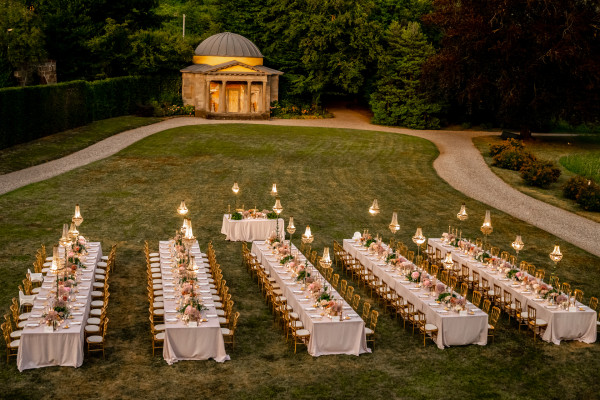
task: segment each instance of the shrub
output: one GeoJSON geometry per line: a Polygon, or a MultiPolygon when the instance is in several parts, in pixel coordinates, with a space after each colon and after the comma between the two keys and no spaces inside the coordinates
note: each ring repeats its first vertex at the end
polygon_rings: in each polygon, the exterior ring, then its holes
{"type": "Polygon", "coordinates": [[[581,191],[587,187],[589,181],[582,176],[576,175],[571,178],[567,181],[563,187],[563,193],[564,197],[569,199],[576,200],[579,198],[581,191]]]}
{"type": "Polygon", "coordinates": [[[591,211],[600,211],[600,186],[596,184],[591,181],[580,191],[577,202],[584,210],[591,211]]]}
{"type": "Polygon", "coordinates": [[[521,148],[513,147],[508,147],[501,152],[493,157],[493,165],[502,168],[516,171],[520,171],[524,165],[537,161],[536,160],[535,156],[527,151],[521,148]]]}
{"type": "Polygon", "coordinates": [[[173,98],[180,95],[181,85],[181,77],[132,77],[113,78],[91,82],[81,81],[73,81],[59,84],[0,89],[0,149],[80,126],[97,120],[129,114],[135,111],[139,104],[147,103],[151,98],[173,98]]]}
{"type": "Polygon", "coordinates": [[[527,185],[545,188],[549,187],[553,183],[557,181],[560,176],[561,172],[554,162],[545,160],[535,160],[535,159],[526,163],[521,170],[521,176],[527,185]]]}
{"type": "Polygon", "coordinates": [[[514,139],[508,139],[499,144],[491,145],[489,151],[491,157],[493,157],[499,154],[503,151],[510,148],[518,149],[523,150],[524,146],[522,142],[518,140],[514,139]]]}

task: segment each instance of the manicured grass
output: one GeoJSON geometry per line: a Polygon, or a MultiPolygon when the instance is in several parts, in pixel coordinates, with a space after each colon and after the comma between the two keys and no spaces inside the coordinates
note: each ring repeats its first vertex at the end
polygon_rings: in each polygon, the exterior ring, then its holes
{"type": "MultiPolygon", "coordinates": [[[[75,201],[81,205],[84,219],[80,231],[91,240],[102,241],[105,253],[111,244],[118,244],[117,265],[111,277],[106,361],[96,357],[87,358],[81,368],[45,368],[18,373],[14,362],[0,369],[3,398],[71,397],[76,398],[195,398],[420,399],[443,398],[477,399],[556,398],[595,398],[600,388],[596,372],[600,367],[600,346],[573,342],[558,346],[536,342],[502,317],[494,344],[440,349],[431,344],[423,348],[421,339],[384,314],[379,319],[375,351],[371,355],[310,357],[304,349],[295,355],[272,319],[256,284],[241,266],[241,244],[225,242],[219,232],[223,213],[234,200],[230,187],[236,180],[241,188],[239,201],[249,207],[269,208],[275,203],[269,193],[272,182],[277,182],[286,219],[293,214],[299,231],[309,223],[315,236],[314,247],[320,249],[365,228],[389,237],[388,225],[393,211],[398,211],[401,230],[396,236],[408,244],[417,226],[422,226],[426,236],[439,236],[455,218],[461,202],[466,201],[470,215],[462,231],[475,236],[487,207],[458,193],[439,178],[431,166],[438,153],[433,143],[417,138],[393,134],[351,130],[244,125],[218,125],[177,128],[148,137],[114,156],[43,182],[30,185],[0,197],[0,209],[14,211],[2,214],[0,229],[1,312],[5,312],[40,244],[50,247],[59,237],[61,224],[70,218],[75,201]],[[143,240],[149,240],[152,251],[182,223],[175,211],[182,198],[186,200],[196,235],[204,249],[211,239],[241,318],[234,351],[229,351],[232,361],[220,364],[211,361],[181,362],[169,367],[160,356],[151,356],[143,240]],[[371,218],[366,211],[376,197],[383,213],[371,218]]],[[[494,231],[489,240],[507,250],[517,231],[527,243],[521,257],[547,269],[555,237],[492,209],[494,231]]],[[[568,244],[560,246],[565,256],[559,267],[560,279],[584,290],[587,297],[600,294],[600,259],[568,244]]],[[[365,300],[369,296],[362,290],[356,290],[365,300]]]]}
{"type": "Polygon", "coordinates": [[[508,184],[520,191],[530,196],[555,206],[577,214],[600,223],[600,213],[586,211],[580,208],[575,201],[563,197],[562,188],[569,178],[575,175],[579,167],[583,168],[598,163],[597,157],[600,152],[600,136],[588,135],[579,137],[569,136],[548,136],[526,142],[526,148],[539,158],[555,161],[562,173],[558,181],[546,189],[526,185],[523,181],[519,172],[499,168],[492,166],[492,159],[489,155],[489,145],[503,142],[499,136],[481,136],[473,139],[475,145],[480,151],[491,170],[508,184]],[[563,164],[564,158],[573,159],[572,167],[563,164]]]}
{"type": "Polygon", "coordinates": [[[151,118],[131,116],[119,117],[96,121],[88,125],[51,135],[26,143],[0,150],[0,174],[4,174],[54,160],[75,152],[116,134],[124,131],[151,124],[161,121],[161,118],[151,118]]]}
{"type": "Polygon", "coordinates": [[[595,153],[575,154],[561,157],[559,161],[562,166],[574,173],[593,180],[598,183],[600,183],[600,151],[595,153]]]}

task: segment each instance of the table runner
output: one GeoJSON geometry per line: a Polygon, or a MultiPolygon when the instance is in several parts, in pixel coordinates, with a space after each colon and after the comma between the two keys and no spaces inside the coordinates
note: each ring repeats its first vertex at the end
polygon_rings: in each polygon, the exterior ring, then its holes
{"type": "Polygon", "coordinates": [[[415,306],[415,311],[419,310],[424,313],[428,322],[437,326],[438,332],[436,343],[439,349],[451,346],[474,344],[487,345],[488,315],[467,301],[467,308],[473,311],[474,315],[460,315],[454,312],[447,312],[435,302],[435,297],[429,296],[429,290],[415,288],[416,285],[406,280],[405,276],[399,274],[369,254],[366,248],[352,239],[343,239],[343,248],[353,257],[396,292],[415,306]]]}
{"type": "MultiPolygon", "coordinates": [[[[365,323],[346,301],[332,288],[328,291],[338,300],[343,300],[343,310],[344,314],[352,315],[351,319],[342,321],[337,317],[330,318],[319,315],[317,310],[310,310],[313,300],[307,298],[304,292],[300,291],[301,285],[294,281],[284,266],[280,265],[275,255],[271,254],[270,248],[264,245],[264,241],[254,241],[251,251],[279,285],[288,303],[299,316],[304,326],[311,333],[308,345],[308,353],[313,356],[336,354],[343,354],[358,355],[371,352],[366,343],[365,323]]],[[[317,269],[313,269],[313,276],[322,277],[317,269]]],[[[299,252],[299,258],[303,263],[308,260],[299,252]]],[[[297,248],[292,245],[292,252],[298,252],[297,248]]]]}
{"type": "Polygon", "coordinates": [[[536,294],[524,292],[519,285],[513,287],[513,282],[501,273],[495,271],[467,255],[462,253],[459,249],[444,243],[440,239],[429,238],[429,244],[434,248],[439,250],[444,258],[447,252],[451,252],[453,260],[462,265],[468,265],[471,277],[473,268],[479,273],[480,277],[488,280],[491,288],[496,284],[503,290],[510,292],[513,300],[518,299],[521,303],[524,312],[528,305],[536,308],[537,318],[547,321],[548,325],[542,337],[544,341],[560,344],[561,340],[576,340],[587,343],[595,343],[597,332],[596,321],[597,315],[595,311],[577,301],[577,311],[569,311],[555,308],[536,298],[536,294]],[[579,311],[580,307],[584,310],[579,311]]]}
{"type": "Polygon", "coordinates": [[[257,240],[264,240],[273,232],[277,231],[277,221],[279,221],[279,232],[281,240],[284,240],[285,236],[285,223],[282,218],[276,219],[253,219],[231,220],[229,214],[224,214],[221,233],[226,235],[226,240],[235,241],[244,241],[249,242],[257,240]]]}
{"type": "Polygon", "coordinates": [[[198,291],[202,298],[204,304],[208,309],[201,312],[203,318],[208,319],[197,327],[187,327],[184,322],[177,318],[177,296],[176,289],[177,279],[173,276],[171,264],[170,241],[161,241],[159,244],[161,273],[162,279],[165,316],[165,338],[163,352],[163,357],[169,365],[182,360],[206,360],[211,358],[218,362],[223,362],[231,359],[226,352],[220,325],[210,290],[208,279],[210,275],[208,267],[201,259],[201,253],[197,240],[192,247],[191,254],[195,256],[195,260],[198,267],[197,277],[199,286],[198,291]]]}
{"type": "MultiPolygon", "coordinates": [[[[17,359],[17,366],[19,371],[50,366],[67,366],[78,367],[82,365],[84,357],[84,330],[90,309],[95,271],[96,266],[102,256],[101,244],[97,242],[88,242],[88,254],[84,263],[85,267],[77,277],[76,296],[75,305],[78,309],[73,309],[72,319],[68,319],[69,329],[64,329],[65,323],[64,321],[55,332],[44,332],[43,322],[36,326],[51,299],[49,295],[50,290],[56,287],[56,276],[48,272],[44,278],[40,291],[35,300],[31,314],[21,336],[17,359]]],[[[64,250],[61,245],[59,252],[64,258],[64,250]]]]}

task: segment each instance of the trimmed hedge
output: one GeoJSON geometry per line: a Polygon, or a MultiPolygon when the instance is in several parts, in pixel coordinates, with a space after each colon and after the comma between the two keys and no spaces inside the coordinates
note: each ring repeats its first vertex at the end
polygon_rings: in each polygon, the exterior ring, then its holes
{"type": "Polygon", "coordinates": [[[94,121],[133,113],[139,105],[147,103],[153,99],[180,98],[181,88],[181,75],[171,77],[120,77],[91,82],[81,81],[73,81],[59,84],[0,89],[0,149],[26,142],[58,132],[81,126],[94,121]]]}

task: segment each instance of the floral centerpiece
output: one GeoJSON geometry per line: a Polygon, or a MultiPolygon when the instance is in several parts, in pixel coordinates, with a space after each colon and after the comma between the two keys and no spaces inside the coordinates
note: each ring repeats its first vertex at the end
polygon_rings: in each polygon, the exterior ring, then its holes
{"type": "Polygon", "coordinates": [[[323,288],[322,284],[318,281],[313,281],[308,287],[308,291],[314,296],[319,294],[323,288]]]}
{"type": "Polygon", "coordinates": [[[290,254],[285,256],[280,259],[280,264],[283,265],[284,265],[293,261],[295,257],[290,254]]]}
{"type": "Polygon", "coordinates": [[[547,299],[551,299],[556,296],[558,295],[558,291],[551,286],[544,283],[541,283],[539,286],[538,293],[542,298],[547,299]]]}
{"type": "Polygon", "coordinates": [[[282,257],[285,257],[291,254],[291,250],[287,243],[276,242],[273,246],[273,249],[275,253],[282,257]]]}
{"type": "Polygon", "coordinates": [[[86,247],[87,243],[86,239],[82,236],[78,236],[76,240],[73,242],[68,250],[67,257],[68,262],[71,267],[75,266],[74,269],[79,268],[85,268],[83,262],[85,259],[85,257],[88,253],[86,247]]]}
{"type": "Polygon", "coordinates": [[[201,311],[207,309],[199,299],[195,297],[191,297],[177,310],[182,316],[182,320],[185,322],[199,322],[201,319],[201,311]]]}
{"type": "Polygon", "coordinates": [[[243,214],[239,212],[236,212],[231,214],[231,220],[242,220],[243,218],[243,214]]]}
{"type": "Polygon", "coordinates": [[[322,308],[326,308],[330,305],[328,304],[333,301],[333,296],[326,291],[328,290],[326,286],[325,286],[321,292],[317,294],[317,295],[315,299],[316,305],[322,308]]]}
{"type": "Polygon", "coordinates": [[[378,240],[371,243],[368,248],[369,252],[372,253],[376,254],[379,258],[383,258],[387,252],[387,250],[383,244],[380,240],[378,240]]]}
{"type": "Polygon", "coordinates": [[[510,269],[506,274],[506,278],[511,279],[516,279],[516,274],[520,272],[516,269],[510,269]]]}
{"type": "Polygon", "coordinates": [[[452,310],[459,312],[464,310],[466,306],[466,299],[462,297],[457,297],[456,295],[452,294],[449,299],[449,302],[452,310]]]}
{"type": "Polygon", "coordinates": [[[560,305],[566,302],[568,302],[568,297],[564,294],[560,294],[556,296],[555,297],[555,303],[558,305],[560,305]]]}
{"type": "Polygon", "coordinates": [[[427,278],[424,278],[422,282],[422,287],[426,289],[431,289],[433,287],[433,283],[432,283],[431,279],[427,278]]]}
{"type": "Polygon", "coordinates": [[[485,264],[490,258],[491,260],[491,256],[487,251],[483,251],[482,250],[478,251],[476,256],[475,257],[476,260],[480,262],[485,264]]]}
{"type": "Polygon", "coordinates": [[[369,248],[372,243],[376,241],[373,237],[372,235],[367,232],[366,232],[361,236],[360,240],[359,238],[361,244],[367,248],[369,248]]]}
{"type": "Polygon", "coordinates": [[[447,304],[451,303],[452,299],[455,298],[456,298],[456,294],[445,291],[440,293],[439,292],[438,298],[437,296],[436,302],[441,302],[439,303],[447,304]]]}
{"type": "Polygon", "coordinates": [[[275,232],[272,232],[269,236],[265,241],[268,244],[273,248],[275,245],[276,244],[280,243],[280,240],[275,232]]]}
{"type": "Polygon", "coordinates": [[[69,318],[70,312],[67,301],[60,298],[55,298],[52,306],[43,316],[49,326],[51,322],[59,322],[64,319],[69,318]]]}
{"type": "Polygon", "coordinates": [[[419,271],[417,269],[406,274],[406,278],[411,282],[415,283],[419,283],[420,282],[422,273],[419,271]]]}
{"type": "Polygon", "coordinates": [[[275,212],[274,211],[268,212],[265,213],[266,210],[263,211],[267,219],[276,219],[278,218],[278,214],[275,212]]]}
{"type": "Polygon", "coordinates": [[[62,319],[57,311],[56,311],[52,309],[48,311],[43,315],[43,316],[45,324],[54,328],[52,329],[56,329],[57,325],[62,321],[62,319]]]}

